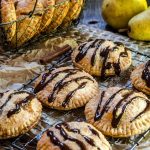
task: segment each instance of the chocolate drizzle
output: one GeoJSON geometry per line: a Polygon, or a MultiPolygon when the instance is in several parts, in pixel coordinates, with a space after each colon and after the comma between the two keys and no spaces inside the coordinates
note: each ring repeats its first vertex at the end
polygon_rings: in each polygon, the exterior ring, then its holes
{"type": "Polygon", "coordinates": [[[48,100],[49,102],[53,102],[55,100],[54,95],[56,90],[58,89],[59,90],[58,88],[63,85],[63,81],[71,75],[78,73],[77,72],[77,70],[71,70],[70,72],[66,74],[64,78],[58,81],[55,85],[53,89],[53,92],[49,95],[48,100]]]}
{"type": "MultiPolygon", "coordinates": [[[[111,49],[109,45],[100,52],[100,56],[103,57],[103,62],[101,72],[101,77],[104,78],[105,78],[106,74],[106,70],[109,69],[114,68],[115,74],[119,76],[121,72],[120,63],[120,58],[122,57],[126,57],[128,56],[127,49],[122,43],[118,42],[114,42],[115,46],[112,48],[111,49]],[[114,51],[115,49],[119,49],[120,46],[123,46],[124,48],[124,52],[121,52],[118,59],[118,62],[110,63],[112,62],[107,62],[107,60],[109,56],[110,51],[114,51]]],[[[85,46],[89,43],[86,43],[82,44],[79,48],[79,52],[75,59],[76,62],[78,62],[82,60],[86,55],[89,49],[91,48],[95,48],[95,50],[93,50],[93,55],[91,57],[91,66],[94,66],[95,62],[95,59],[97,51],[99,48],[106,40],[100,39],[96,39],[96,40],[90,43],[89,46],[85,46]]]]}
{"type": "Polygon", "coordinates": [[[145,80],[147,87],[149,87],[150,89],[150,59],[146,64],[144,69],[142,73],[142,79],[145,80]]]}
{"type": "Polygon", "coordinates": [[[121,89],[118,91],[109,98],[104,105],[101,111],[100,110],[100,106],[104,96],[104,92],[102,92],[100,102],[97,108],[94,120],[97,121],[101,119],[105,112],[109,112],[108,111],[110,107],[109,105],[113,99],[114,99],[117,94],[124,90],[125,89],[121,89]]]}
{"type": "Polygon", "coordinates": [[[9,118],[13,115],[17,113],[22,109],[20,108],[28,104],[35,96],[33,94],[29,93],[28,92],[29,96],[28,96],[24,99],[23,100],[18,102],[17,104],[16,102],[16,107],[15,108],[8,111],[7,116],[9,118]]]}
{"type": "Polygon", "coordinates": [[[99,41],[95,47],[96,48],[91,58],[91,65],[94,66],[96,54],[99,48],[105,41],[106,40],[100,39],[99,40],[99,41]]]}
{"type": "Polygon", "coordinates": [[[119,125],[120,119],[121,119],[124,112],[126,106],[121,103],[126,103],[126,99],[128,99],[133,93],[133,91],[130,92],[123,96],[123,97],[118,103],[115,107],[113,111],[113,118],[111,124],[113,128],[117,128],[118,123],[119,125]],[[118,108],[119,108],[122,107],[122,112],[117,116],[116,114],[118,110],[118,108]]]}
{"type": "Polygon", "coordinates": [[[20,94],[23,93],[28,93],[24,91],[19,91],[17,92],[11,93],[8,97],[5,102],[1,107],[0,105],[0,110],[2,113],[3,109],[11,99],[14,95],[20,94]]]}
{"type": "MultiPolygon", "coordinates": [[[[113,67],[115,72],[115,74],[119,76],[121,72],[120,63],[120,58],[123,57],[127,57],[128,55],[126,47],[125,49],[124,47],[125,51],[120,53],[118,60],[118,62],[117,63],[113,63],[107,62],[107,60],[109,56],[109,54],[111,50],[109,46],[104,49],[103,50],[100,54],[100,56],[104,58],[102,67],[101,72],[101,77],[104,78],[105,78],[106,74],[106,70],[109,69],[111,69],[113,65],[113,67]]],[[[115,46],[113,49],[113,51],[115,47],[116,48],[115,46]]]]}
{"type": "MultiPolygon", "coordinates": [[[[73,129],[71,129],[67,123],[60,123],[56,125],[55,128],[59,130],[60,130],[60,134],[62,135],[65,140],[69,140],[75,142],[82,150],[86,150],[86,145],[84,144],[85,143],[79,140],[69,136],[66,131],[67,130],[69,132],[71,132],[79,134],[84,138],[87,143],[95,147],[97,147],[98,150],[100,150],[100,148],[98,148],[95,144],[94,140],[86,136],[81,134],[80,130],[75,128],[73,129]]],[[[99,133],[95,133],[98,132],[93,129],[90,129],[92,132],[93,133],[97,135],[99,133]]]]}
{"type": "Polygon", "coordinates": [[[55,136],[53,131],[47,131],[47,136],[49,136],[52,143],[55,144],[55,145],[60,147],[61,149],[62,150],[71,150],[67,145],[61,142],[60,141],[56,136],[55,136]]]}
{"type": "Polygon", "coordinates": [[[75,59],[75,62],[79,62],[80,61],[85,57],[87,53],[90,48],[94,48],[96,44],[99,40],[100,39],[97,39],[93,41],[87,48],[86,44],[87,46],[87,43],[84,44],[79,47],[79,52],[75,59]]]}
{"type": "Polygon", "coordinates": [[[98,137],[100,138],[99,133],[95,130],[89,126],[88,127],[89,129],[92,133],[93,134],[98,137]]]}
{"type": "Polygon", "coordinates": [[[84,88],[86,86],[87,82],[84,82],[80,85],[74,90],[68,93],[65,99],[62,104],[63,107],[66,107],[66,104],[67,106],[73,96],[77,90],[84,88]]]}
{"type": "MultiPolygon", "coordinates": [[[[137,98],[141,98],[145,100],[147,104],[146,108],[143,110],[145,111],[143,111],[135,117],[129,122],[131,122],[140,116],[146,111],[149,106],[149,101],[148,100],[144,98],[139,96],[136,96],[132,98],[127,100],[126,97],[125,99],[120,101],[115,108],[113,113],[112,126],[113,128],[117,128],[118,124],[119,124],[120,120],[122,117],[127,107],[131,102],[137,98]],[[119,116],[116,117],[116,114],[119,108],[120,109],[121,108],[121,114],[120,112],[119,116]],[[126,99],[126,101],[124,100],[126,99]]],[[[128,95],[126,96],[129,97],[132,93],[128,95]]]]}
{"type": "MultiPolygon", "coordinates": [[[[131,120],[130,122],[134,121],[136,119],[140,116],[145,112],[147,111],[150,105],[150,101],[142,97],[138,96],[136,96],[130,99],[129,97],[135,92],[133,91],[129,91],[127,94],[123,95],[123,98],[119,100],[117,104],[115,104],[112,114],[113,114],[112,120],[111,124],[113,128],[117,128],[118,125],[127,107],[131,102],[137,98],[141,98],[146,101],[147,105],[145,109],[131,120]],[[119,115],[118,113],[119,111],[119,115]]],[[[109,105],[118,93],[119,93],[123,90],[125,89],[121,89],[118,91],[109,98],[105,103],[102,109],[101,110],[101,105],[105,94],[104,90],[101,94],[100,101],[99,101],[95,115],[94,120],[97,121],[101,119],[105,112],[109,112],[107,111],[109,110],[111,106],[109,106],[109,105]]]]}
{"type": "MultiPolygon", "coordinates": [[[[85,144],[81,141],[72,137],[68,135],[66,131],[63,129],[62,125],[64,125],[64,128],[65,126],[68,130],[69,128],[69,126],[68,125],[64,123],[64,124],[58,124],[54,127],[59,130],[60,130],[60,134],[62,135],[65,140],[69,140],[76,143],[82,150],[86,150],[86,148],[85,144]]],[[[69,131],[71,131],[70,129],[69,131]]]]}
{"type": "Polygon", "coordinates": [[[51,74],[51,71],[47,72],[48,73],[43,74],[42,79],[36,87],[35,86],[34,93],[38,93],[40,91],[44,89],[44,86],[45,88],[48,84],[50,82],[55,78],[61,73],[66,73],[70,71],[75,71],[76,70],[76,71],[80,69],[65,69],[66,70],[62,70],[57,72],[53,74],[51,74]],[[50,75],[50,77],[47,81],[47,79],[50,75]]]}

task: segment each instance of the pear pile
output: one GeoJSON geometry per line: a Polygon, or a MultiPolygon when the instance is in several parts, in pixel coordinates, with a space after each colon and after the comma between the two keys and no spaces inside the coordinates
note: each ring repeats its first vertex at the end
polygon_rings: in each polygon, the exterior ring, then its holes
{"type": "Polygon", "coordinates": [[[103,0],[102,7],[102,15],[104,19],[109,25],[115,29],[119,30],[122,29],[126,31],[127,31],[129,37],[135,39],[135,40],[150,41],[150,6],[148,9],[148,5],[146,0],[103,0]]]}

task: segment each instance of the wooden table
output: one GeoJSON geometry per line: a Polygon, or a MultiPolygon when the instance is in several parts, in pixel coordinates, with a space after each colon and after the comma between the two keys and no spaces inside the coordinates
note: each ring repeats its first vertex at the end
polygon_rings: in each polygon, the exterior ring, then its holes
{"type": "MultiPolygon", "coordinates": [[[[112,28],[105,24],[107,23],[103,20],[101,13],[101,7],[100,7],[102,3],[102,0],[84,0],[86,1],[86,5],[82,15],[81,18],[80,23],[88,25],[95,27],[101,28],[102,29],[109,30],[115,32],[116,32],[116,31],[112,29],[112,28]]],[[[150,0],[147,0],[149,4],[150,4],[150,0]]]]}

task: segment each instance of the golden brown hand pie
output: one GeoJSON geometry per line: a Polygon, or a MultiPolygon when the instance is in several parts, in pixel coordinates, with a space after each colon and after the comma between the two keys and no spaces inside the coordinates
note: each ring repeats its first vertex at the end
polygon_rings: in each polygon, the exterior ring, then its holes
{"type": "Polygon", "coordinates": [[[100,76],[104,78],[105,77],[115,75],[120,75],[120,73],[128,69],[131,64],[131,53],[122,43],[109,41],[107,40],[99,39],[97,39],[93,41],[86,42],[82,44],[77,48],[73,51],[72,56],[73,63],[78,67],[81,68],[92,75],[100,76]]]}
{"type": "Polygon", "coordinates": [[[105,91],[101,92],[98,96],[93,98],[86,106],[85,109],[85,113],[87,121],[93,125],[98,129],[104,134],[109,136],[118,137],[127,137],[136,135],[142,133],[150,128],[150,101],[144,94],[140,92],[136,92],[132,90],[127,89],[123,89],[116,87],[111,87],[113,88],[109,88],[105,91]]]}
{"type": "Polygon", "coordinates": [[[40,27],[38,31],[38,33],[43,32],[44,32],[47,27],[48,27],[52,20],[53,14],[55,9],[54,4],[55,6],[55,0],[39,0],[39,2],[41,2],[43,4],[44,8],[44,14],[43,14],[41,23],[40,27]]]}
{"type": "Polygon", "coordinates": [[[41,103],[35,98],[33,94],[23,91],[8,91],[4,93],[0,93],[0,139],[5,139],[14,137],[18,136],[27,132],[37,124],[40,118],[42,109],[41,103]]]}
{"type": "Polygon", "coordinates": [[[56,28],[60,26],[63,20],[66,16],[70,7],[70,5],[69,0],[64,0],[66,1],[62,0],[56,0],[56,4],[53,16],[51,23],[48,27],[48,31],[52,31],[56,29],[56,28]]]}
{"type": "Polygon", "coordinates": [[[36,83],[35,84],[35,93],[37,93],[37,97],[44,105],[60,110],[68,110],[84,106],[92,97],[96,96],[99,92],[98,84],[97,83],[93,77],[87,73],[76,68],[70,67],[61,67],[51,71],[47,72],[43,74],[38,78],[36,83]]]}
{"type": "Polygon", "coordinates": [[[14,36],[16,32],[16,22],[12,22],[16,20],[16,14],[15,7],[13,1],[14,0],[1,0],[1,13],[2,23],[11,23],[7,25],[4,25],[4,28],[6,36],[8,42],[12,41],[11,40],[14,36]]]}
{"type": "Polygon", "coordinates": [[[68,12],[61,25],[61,27],[68,27],[66,26],[71,25],[72,21],[76,20],[79,16],[80,13],[83,6],[83,4],[84,0],[70,0],[70,8],[68,12]]]}
{"type": "Polygon", "coordinates": [[[150,60],[144,64],[142,64],[136,67],[136,69],[132,72],[131,76],[131,80],[134,87],[140,91],[141,91],[149,95],[150,95],[150,60]]]}
{"type": "Polygon", "coordinates": [[[105,138],[101,133],[100,131],[99,131],[91,125],[87,123],[83,122],[71,122],[67,123],[60,123],[48,129],[42,136],[40,140],[37,145],[37,150],[79,150],[111,150],[111,148],[109,144],[105,138]]]}
{"type": "Polygon", "coordinates": [[[17,21],[16,33],[11,42],[12,46],[15,47],[19,47],[32,38],[37,32],[40,26],[43,12],[43,5],[42,3],[38,1],[35,10],[33,14],[34,7],[36,0],[16,0],[15,2],[17,18],[20,21],[17,21]],[[31,14],[32,16],[32,17],[30,16],[31,14]]]}

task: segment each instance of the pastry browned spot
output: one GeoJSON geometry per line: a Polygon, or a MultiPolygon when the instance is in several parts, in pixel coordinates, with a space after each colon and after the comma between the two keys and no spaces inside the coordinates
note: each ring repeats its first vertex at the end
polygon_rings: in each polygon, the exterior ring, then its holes
{"type": "Polygon", "coordinates": [[[5,139],[14,137],[18,136],[27,132],[37,124],[40,118],[42,109],[41,103],[36,99],[34,95],[25,91],[6,91],[8,92],[2,93],[0,95],[0,139],[5,139]]]}
{"type": "Polygon", "coordinates": [[[150,60],[148,61],[147,62],[136,67],[134,71],[132,72],[131,76],[131,80],[134,87],[140,91],[141,91],[149,95],[150,95],[150,60]]]}
{"type": "Polygon", "coordinates": [[[52,108],[63,110],[68,110],[84,106],[90,99],[98,94],[99,90],[98,85],[94,78],[90,75],[87,73],[76,68],[70,67],[61,67],[54,70],[50,71],[49,71],[41,75],[37,80],[35,84],[35,88],[34,92],[37,93],[37,97],[43,104],[52,108]]]}
{"type": "Polygon", "coordinates": [[[81,68],[92,75],[100,76],[104,78],[105,77],[115,75],[120,75],[120,73],[126,70],[130,67],[131,63],[131,53],[122,43],[118,42],[113,42],[108,40],[100,39],[96,39],[82,44],[73,51],[72,56],[73,63],[78,67],[81,68]]]}
{"type": "Polygon", "coordinates": [[[132,90],[127,89],[123,89],[116,87],[112,87],[105,90],[107,91],[102,91],[98,96],[93,98],[86,106],[85,111],[86,118],[88,122],[95,126],[98,129],[104,134],[109,136],[118,137],[127,137],[136,135],[141,133],[149,129],[150,125],[150,101],[144,94],[140,92],[136,92],[132,90]]]}
{"type": "Polygon", "coordinates": [[[56,150],[54,149],[61,150],[111,150],[111,148],[108,142],[105,138],[101,133],[100,131],[99,131],[91,125],[87,123],[83,122],[71,122],[67,123],[60,123],[48,129],[42,136],[40,140],[37,145],[37,150],[56,150]]]}

